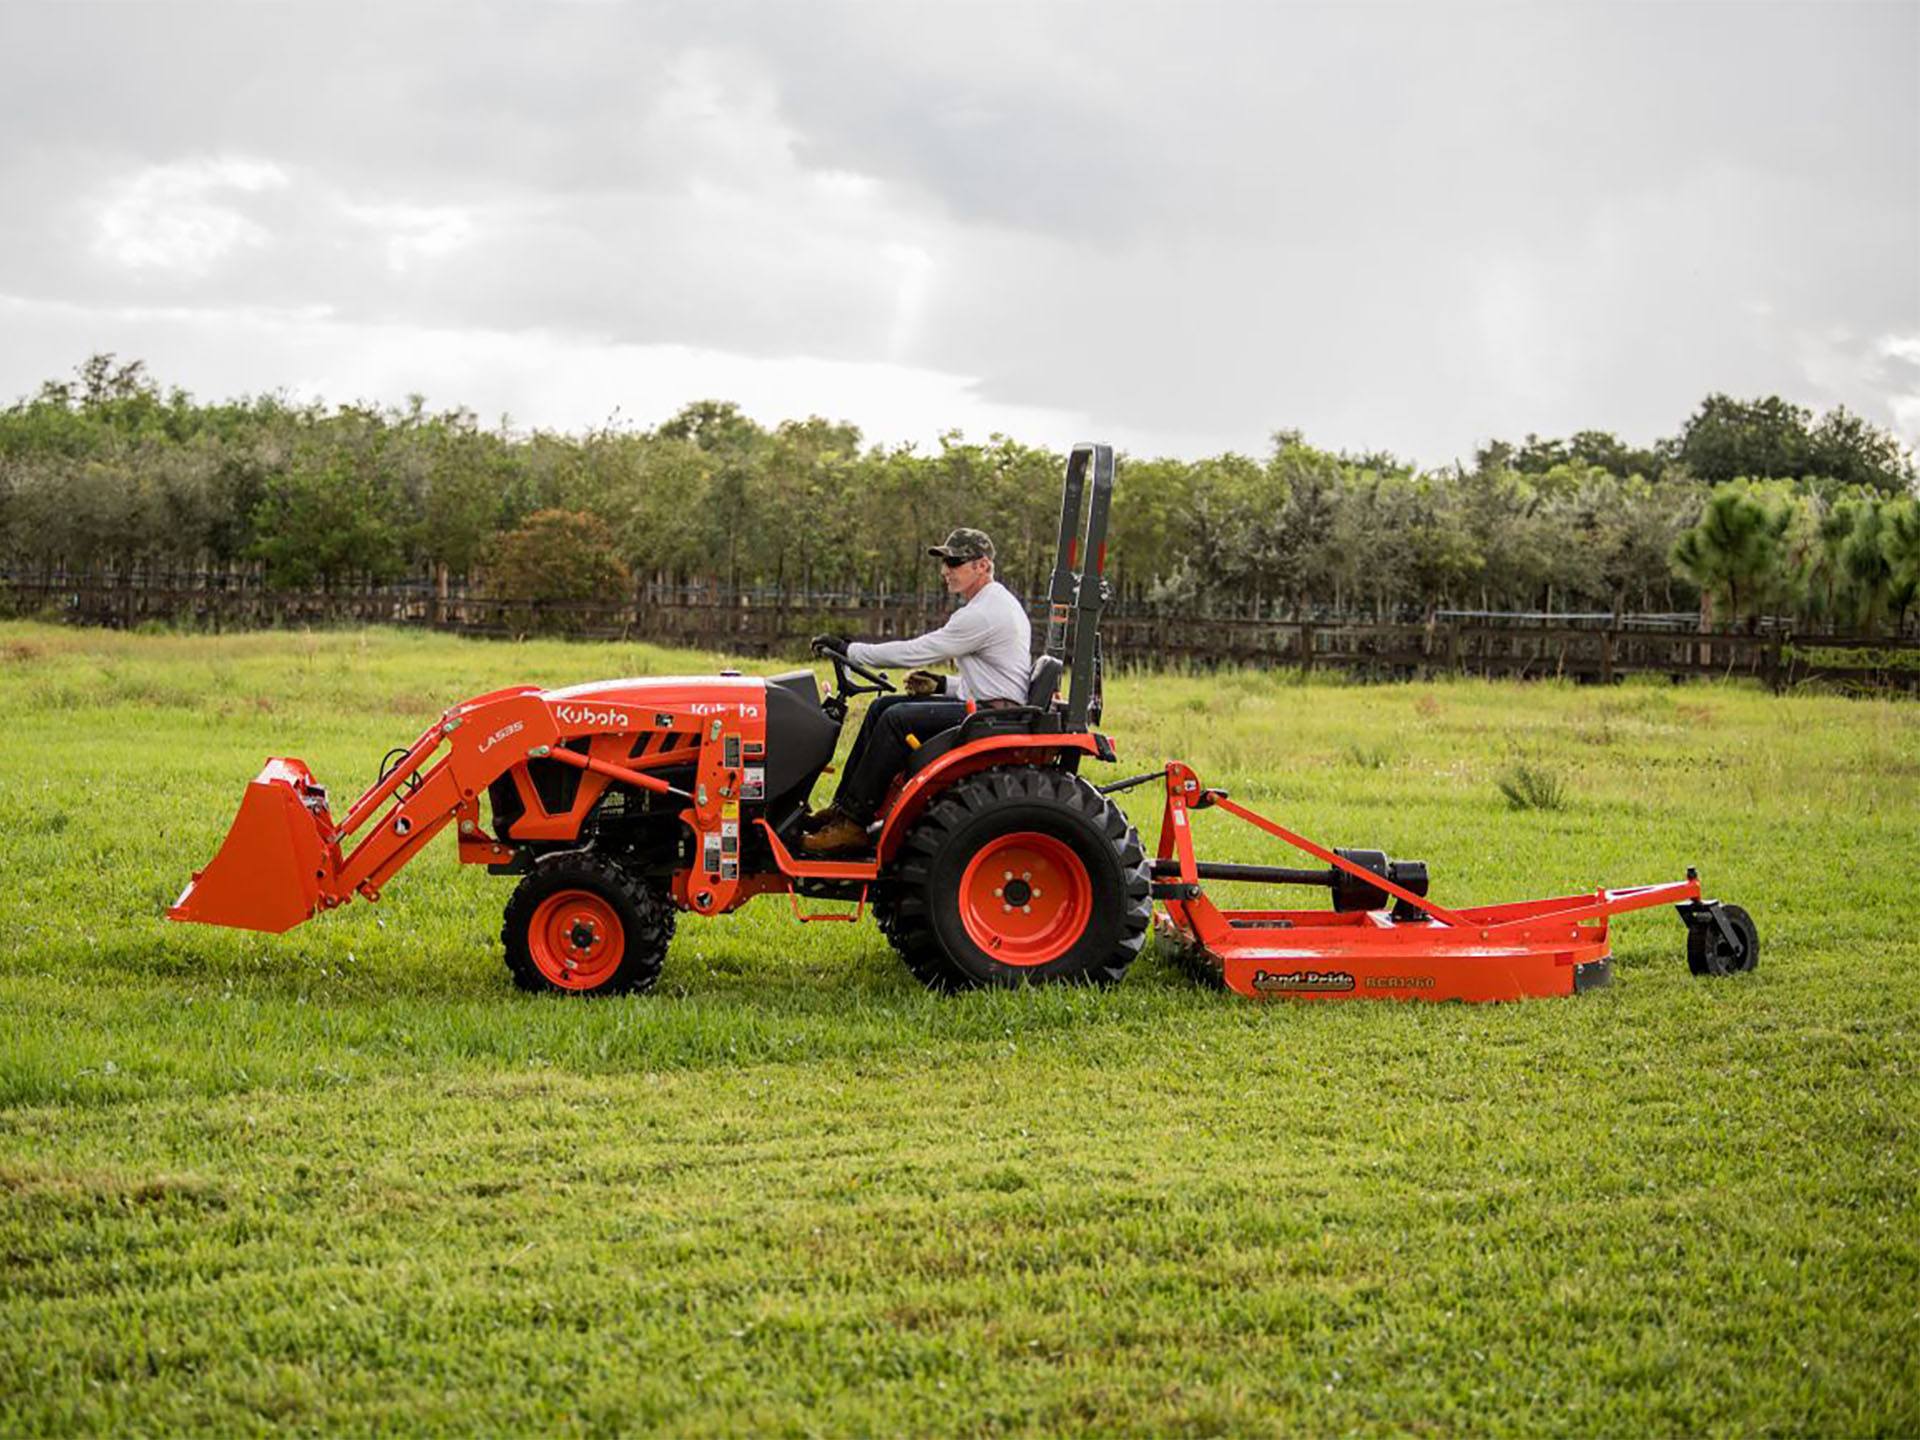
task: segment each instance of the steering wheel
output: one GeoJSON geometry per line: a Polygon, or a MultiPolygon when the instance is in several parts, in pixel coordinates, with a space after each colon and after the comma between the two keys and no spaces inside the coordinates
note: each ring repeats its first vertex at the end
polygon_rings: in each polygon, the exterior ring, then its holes
{"type": "Polygon", "coordinates": [[[835,668],[837,686],[842,694],[875,693],[895,692],[897,688],[885,674],[854,661],[843,651],[819,645],[816,652],[829,659],[835,668]],[[848,671],[869,682],[868,686],[850,687],[846,679],[848,671]]]}

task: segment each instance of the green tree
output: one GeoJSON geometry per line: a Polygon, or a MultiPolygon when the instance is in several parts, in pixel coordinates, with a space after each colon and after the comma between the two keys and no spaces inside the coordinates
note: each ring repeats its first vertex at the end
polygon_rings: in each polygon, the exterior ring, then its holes
{"type": "Polygon", "coordinates": [[[1895,438],[1838,406],[1815,423],[1809,410],[1774,396],[1748,401],[1713,393],[1684,425],[1674,452],[1694,475],[1715,485],[1741,477],[1796,479],[1809,476],[1833,488],[1860,486],[1893,496],[1911,491],[1916,477],[1913,462],[1895,438]]]}
{"type": "Polygon", "coordinates": [[[1895,577],[1895,568],[1887,553],[1885,519],[1882,505],[1875,498],[1863,497],[1851,504],[1852,526],[1841,547],[1841,568],[1847,580],[1850,618],[1861,632],[1870,634],[1877,629],[1884,614],[1895,577]]]}
{"type": "Polygon", "coordinates": [[[438,419],[426,439],[428,455],[423,486],[414,507],[418,517],[414,549],[433,569],[437,603],[446,602],[451,574],[467,575],[476,567],[502,524],[507,501],[492,437],[480,433],[471,412],[456,412],[438,419]]]}
{"type": "Polygon", "coordinates": [[[404,571],[407,518],[397,488],[383,469],[386,429],[383,416],[368,409],[345,407],[334,416],[300,430],[285,467],[269,476],[253,518],[254,538],[249,553],[265,565],[268,582],[283,589],[318,584],[326,588],[356,577],[378,582],[393,580],[404,571]]]}
{"type": "Polygon", "coordinates": [[[1717,489],[1708,500],[1698,522],[1679,536],[1670,556],[1676,569],[1699,587],[1702,595],[1701,630],[1711,629],[1715,602],[1723,600],[1729,619],[1737,619],[1744,613],[1757,618],[1759,605],[1781,578],[1782,542],[1793,519],[1793,511],[1772,494],[1741,480],[1717,489]]]}
{"type": "Polygon", "coordinates": [[[1895,613],[1895,634],[1904,631],[1906,615],[1920,597],[1920,501],[1908,497],[1885,504],[1882,513],[1882,547],[1891,572],[1889,598],[1895,613]]]}
{"type": "Polygon", "coordinates": [[[1776,396],[1745,402],[1717,393],[1709,395],[1683,427],[1676,446],[1678,457],[1696,477],[1716,485],[1742,478],[1796,478],[1808,473],[1810,411],[1776,396]]]}
{"type": "Polygon", "coordinates": [[[1643,608],[1671,573],[1669,558],[1676,540],[1693,514],[1697,500],[1671,483],[1657,487],[1638,474],[1623,479],[1600,467],[1588,467],[1573,491],[1548,508],[1552,524],[1565,538],[1565,557],[1558,571],[1572,603],[1596,603],[1617,617],[1630,608],[1643,608]]]}
{"type": "MultiPolygon", "coordinates": [[[[1121,599],[1144,599],[1173,574],[1183,552],[1183,537],[1193,500],[1193,469],[1185,460],[1124,456],[1119,458],[1124,479],[1115,492],[1109,518],[1110,551],[1109,574],[1121,599]]],[[[1045,511],[1047,537],[1057,536],[1058,514],[1058,476],[1045,511]]],[[[1042,555],[1042,571],[1035,588],[1043,587],[1051,571],[1053,557],[1050,546],[1042,555]]]]}
{"type": "Polygon", "coordinates": [[[511,614],[519,631],[569,632],[584,628],[586,616],[573,606],[624,603],[629,592],[630,576],[619,556],[611,529],[597,515],[548,509],[529,516],[514,530],[496,538],[486,556],[490,592],[511,603],[511,614]]]}
{"type": "Polygon", "coordinates": [[[656,433],[661,439],[688,442],[709,459],[705,534],[711,545],[709,571],[717,564],[731,589],[758,577],[750,562],[765,534],[765,527],[782,519],[765,512],[757,472],[767,433],[730,402],[708,400],[691,403],[660,426],[656,433]]]}
{"type": "Polygon", "coordinates": [[[1844,564],[1844,549],[1854,527],[1853,502],[1845,498],[1835,503],[1817,495],[1809,497],[1807,511],[1810,520],[1798,545],[1800,553],[1799,570],[1806,614],[1824,624],[1837,625],[1844,621],[1847,580],[1844,564]]]}
{"type": "Polygon", "coordinates": [[[755,450],[766,433],[733,402],[716,400],[702,400],[690,403],[658,427],[657,434],[666,439],[687,442],[706,453],[716,455],[755,450]]]}
{"type": "Polygon", "coordinates": [[[1346,504],[1351,466],[1334,455],[1307,445],[1296,431],[1275,434],[1275,449],[1268,463],[1269,481],[1256,503],[1283,497],[1268,513],[1259,540],[1261,563],[1272,572],[1270,587],[1293,615],[1316,599],[1329,595],[1339,586],[1345,563],[1337,539],[1342,506],[1346,504]]]}
{"type": "Polygon", "coordinates": [[[857,518],[858,496],[847,492],[847,477],[861,447],[858,428],[813,417],[803,422],[782,422],[767,444],[762,467],[766,511],[779,519],[769,526],[762,549],[770,554],[772,583],[783,593],[797,582],[802,592],[812,592],[817,577],[826,578],[845,569],[846,553],[857,518]]]}
{"type": "Polygon", "coordinates": [[[715,559],[711,489],[714,467],[711,457],[689,441],[654,438],[632,451],[632,483],[621,491],[621,504],[613,527],[621,554],[635,573],[676,581],[713,573],[715,559]]]}
{"type": "Polygon", "coordinates": [[[1633,447],[1606,431],[1592,429],[1579,431],[1567,439],[1543,439],[1530,433],[1519,447],[1497,441],[1477,452],[1478,465],[1500,465],[1522,474],[1543,475],[1559,467],[1597,468],[1623,481],[1635,475],[1654,480],[1662,474],[1668,458],[1665,445],[1649,448],[1633,447]]]}
{"type": "Polygon", "coordinates": [[[1895,437],[1839,406],[1822,417],[1809,434],[1807,473],[1849,487],[1859,487],[1894,496],[1911,493],[1915,482],[1914,462],[1895,437]]]}

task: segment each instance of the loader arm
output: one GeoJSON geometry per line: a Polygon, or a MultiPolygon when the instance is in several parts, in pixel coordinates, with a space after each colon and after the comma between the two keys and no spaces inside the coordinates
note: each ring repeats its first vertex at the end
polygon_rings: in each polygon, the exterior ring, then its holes
{"type": "Polygon", "coordinates": [[[401,760],[355,801],[336,827],[324,791],[301,760],[272,758],[248,787],[239,812],[222,847],[168,910],[169,918],[279,933],[358,895],[377,900],[381,887],[451,822],[460,821],[465,844],[493,845],[478,829],[478,797],[492,781],[542,747],[550,750],[560,737],[551,710],[537,688],[525,687],[481,696],[449,709],[417,738],[401,760]]]}
{"type": "Polygon", "coordinates": [[[767,773],[766,684],[758,679],[722,676],[615,680],[553,691],[521,686],[480,696],[448,709],[334,822],[325,790],[299,759],[273,758],[251,783],[223,846],[168,910],[170,918],[278,933],[359,896],[369,900],[451,823],[457,827],[461,862],[495,864],[515,860],[525,846],[564,848],[579,844],[599,800],[613,784],[668,800],[661,812],[691,829],[698,863],[674,874],[675,901],[699,913],[721,913],[744,896],[739,847],[741,802],[763,798],[767,773]],[[481,826],[480,798],[508,775],[523,808],[499,822],[504,834],[490,835],[481,826]],[[548,806],[534,771],[580,771],[565,800],[548,806]],[[693,770],[692,794],[649,770],[664,764],[693,770]]]}

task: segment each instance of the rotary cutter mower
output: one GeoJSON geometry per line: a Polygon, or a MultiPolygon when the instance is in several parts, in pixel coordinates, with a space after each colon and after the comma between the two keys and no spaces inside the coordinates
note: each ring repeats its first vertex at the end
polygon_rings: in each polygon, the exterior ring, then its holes
{"type": "Polygon", "coordinates": [[[1607,981],[1612,916],[1671,903],[1685,922],[1692,971],[1715,976],[1754,969],[1759,951],[1753,922],[1739,907],[1705,899],[1694,871],[1681,881],[1495,905],[1449,908],[1429,898],[1426,867],[1363,850],[1325,848],[1240,805],[1179,762],[1101,786],[1080,771],[1117,759],[1101,720],[1100,618],[1107,596],[1105,535],[1115,470],[1110,446],[1078,445],[1067,463],[1046,638],[1023,706],[978,710],[917,748],[882,804],[868,856],[820,861],[795,853],[809,794],[834,752],[852,697],[893,690],[887,677],[828,650],[836,686],[822,698],[813,672],[622,679],[557,690],[505,688],[449,708],[409,746],[390,752],[379,779],[336,820],[328,794],[300,760],[272,758],[249,786],[225,843],[167,912],[174,919],[278,933],[359,896],[370,901],[443,830],[455,831],[459,859],[517,879],[501,928],[508,972],[522,988],[584,994],[641,991],[658,978],[679,916],[726,914],[764,892],[786,896],[796,921],[857,922],[867,910],[915,976],[935,989],[1120,980],[1153,926],[1180,957],[1247,997],[1499,1000],[1572,994],[1607,981]],[[1319,864],[1301,869],[1198,859],[1190,817],[1205,808],[1233,814],[1319,864]],[[1223,911],[1206,894],[1210,880],[1322,887],[1331,909],[1223,911]],[[1151,857],[1114,796],[1158,782],[1165,793],[1157,846],[1151,857]]]}

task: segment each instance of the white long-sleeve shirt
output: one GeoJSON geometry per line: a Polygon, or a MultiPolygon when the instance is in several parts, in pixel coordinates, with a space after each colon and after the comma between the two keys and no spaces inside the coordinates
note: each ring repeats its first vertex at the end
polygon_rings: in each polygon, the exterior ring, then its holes
{"type": "Polygon", "coordinates": [[[1022,605],[1003,584],[990,580],[938,630],[911,639],[873,643],[852,643],[847,650],[852,661],[872,667],[920,667],[947,661],[957,664],[958,677],[947,682],[947,697],[978,702],[999,699],[1025,702],[1031,671],[1031,625],[1022,605]]]}

